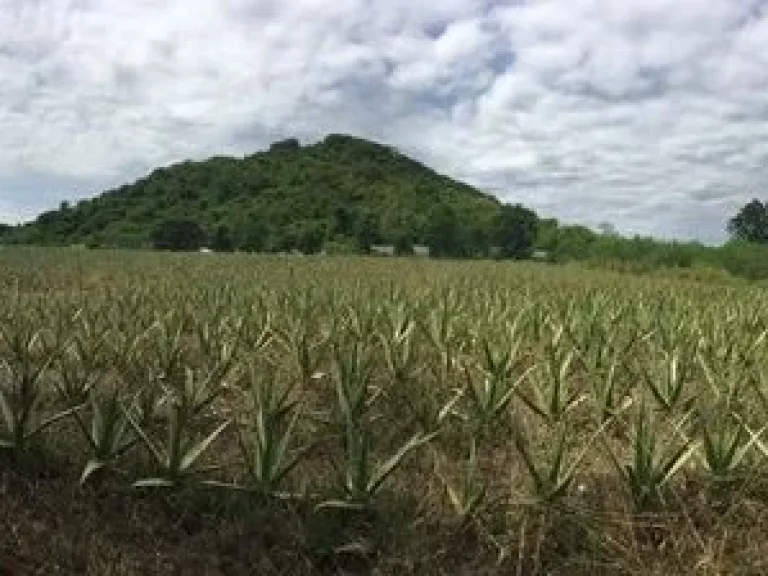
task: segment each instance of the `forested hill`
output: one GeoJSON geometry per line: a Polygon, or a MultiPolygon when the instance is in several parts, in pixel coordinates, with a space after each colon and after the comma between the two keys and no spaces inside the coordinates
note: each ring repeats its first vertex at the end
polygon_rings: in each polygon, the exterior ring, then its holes
{"type": "Polygon", "coordinates": [[[262,251],[299,250],[310,253],[325,247],[340,250],[363,250],[373,244],[388,243],[405,249],[414,243],[433,244],[438,252],[472,255],[506,243],[499,236],[500,220],[523,219],[514,227],[530,236],[535,226],[535,215],[520,207],[503,207],[495,198],[440,174],[387,146],[345,135],[331,135],[313,145],[302,146],[295,138],[276,143],[267,150],[242,158],[216,157],[200,162],[187,161],[155,170],[144,178],[75,205],[62,204],[59,210],[44,213],[35,221],[10,233],[13,242],[52,245],[85,244],[95,246],[140,247],[162,245],[167,236],[186,236],[190,247],[202,243],[217,248],[262,251]]]}

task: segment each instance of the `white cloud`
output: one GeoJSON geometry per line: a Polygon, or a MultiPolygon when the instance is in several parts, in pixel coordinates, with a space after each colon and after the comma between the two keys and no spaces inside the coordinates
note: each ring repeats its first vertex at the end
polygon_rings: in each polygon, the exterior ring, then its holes
{"type": "Polygon", "coordinates": [[[18,223],[26,220],[35,216],[31,211],[26,213],[15,203],[10,203],[0,199],[0,223],[18,223]]]}
{"type": "Polygon", "coordinates": [[[184,0],[120,2],[109,0],[0,0],[0,219],[25,218],[58,202],[65,195],[90,195],[104,185],[130,179],[159,164],[222,153],[245,154],[291,134],[310,140],[329,132],[346,132],[389,141],[440,169],[562,219],[592,224],[609,219],[623,231],[708,239],[721,239],[725,220],[742,203],[765,190],[768,175],[768,2],[761,0],[545,0],[526,1],[450,0],[429,3],[406,0],[184,0]],[[34,187],[45,175],[46,191],[34,187]]]}

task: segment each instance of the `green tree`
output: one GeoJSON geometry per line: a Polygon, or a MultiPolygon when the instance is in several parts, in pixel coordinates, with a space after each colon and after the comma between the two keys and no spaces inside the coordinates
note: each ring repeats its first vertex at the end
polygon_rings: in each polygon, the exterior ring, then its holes
{"type": "Polygon", "coordinates": [[[234,250],[234,241],[230,230],[228,226],[221,224],[215,230],[211,243],[211,248],[216,251],[223,252],[230,252],[234,250]]]}
{"type": "Polygon", "coordinates": [[[494,225],[494,241],[500,249],[500,255],[504,257],[519,259],[531,257],[536,239],[538,218],[534,212],[520,205],[501,205],[494,225]]]}
{"type": "Polygon", "coordinates": [[[298,139],[294,138],[289,138],[284,140],[272,143],[270,147],[270,152],[288,152],[297,151],[301,149],[301,145],[298,139]]]}
{"type": "Polygon", "coordinates": [[[199,223],[186,219],[170,219],[162,222],[155,227],[151,235],[151,240],[154,248],[160,250],[183,251],[197,250],[204,246],[206,242],[206,233],[199,223]]]}
{"type": "Polygon", "coordinates": [[[535,246],[540,249],[549,251],[554,250],[557,244],[559,231],[559,223],[557,219],[553,218],[540,218],[537,227],[537,237],[535,246]]]}
{"type": "Polygon", "coordinates": [[[262,252],[268,249],[270,242],[271,229],[264,218],[257,214],[248,214],[236,221],[235,228],[235,244],[241,250],[249,252],[262,252]]]}
{"type": "Polygon", "coordinates": [[[430,254],[437,257],[448,257],[460,255],[462,250],[462,231],[457,214],[452,205],[441,203],[434,206],[429,213],[426,231],[426,242],[430,250],[430,254]]]}
{"type": "Polygon", "coordinates": [[[489,256],[491,250],[493,231],[490,226],[485,222],[471,222],[467,227],[464,235],[465,245],[463,250],[466,255],[474,257],[485,257],[489,256]]]}
{"type": "Polygon", "coordinates": [[[11,233],[13,229],[10,225],[5,225],[7,224],[0,223],[0,242],[3,242],[6,238],[10,237],[11,233]]]}
{"type": "Polygon", "coordinates": [[[413,236],[408,231],[399,231],[394,234],[394,236],[392,240],[395,254],[399,256],[403,256],[412,255],[414,252],[413,236]]]}
{"type": "Polygon", "coordinates": [[[319,222],[309,222],[298,228],[296,235],[296,248],[304,254],[316,254],[321,250],[326,239],[326,230],[323,224],[319,222]]]}
{"type": "Polygon", "coordinates": [[[340,205],[333,209],[333,219],[334,225],[333,232],[337,235],[350,237],[355,236],[355,232],[357,221],[357,217],[354,211],[345,205],[340,205]]]}
{"type": "MultiPolygon", "coordinates": [[[[567,225],[553,228],[548,225],[546,229],[546,243],[542,241],[540,247],[549,252],[549,260],[563,262],[573,260],[586,260],[593,257],[596,245],[599,238],[594,232],[585,226],[577,225],[567,225]]],[[[542,240],[544,239],[544,234],[542,234],[542,240]]]]}
{"type": "Polygon", "coordinates": [[[382,236],[379,227],[378,219],[374,213],[370,212],[366,212],[356,223],[355,236],[359,248],[362,252],[367,253],[371,251],[371,246],[382,241],[382,236]]]}
{"type": "Polygon", "coordinates": [[[265,247],[268,252],[290,252],[297,248],[297,232],[294,227],[288,226],[280,226],[271,230],[268,237],[268,241],[265,247]]]}
{"type": "Polygon", "coordinates": [[[768,243],[768,203],[764,203],[756,199],[754,199],[740,209],[740,211],[728,222],[727,231],[736,239],[756,243],[768,243]]]}

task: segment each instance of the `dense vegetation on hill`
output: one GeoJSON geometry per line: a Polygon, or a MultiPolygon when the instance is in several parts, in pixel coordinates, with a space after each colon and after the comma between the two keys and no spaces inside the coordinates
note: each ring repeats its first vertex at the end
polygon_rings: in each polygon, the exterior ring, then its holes
{"type": "Polygon", "coordinates": [[[106,192],[94,199],[62,204],[59,209],[41,214],[34,222],[18,227],[0,226],[0,242],[43,245],[142,248],[193,250],[205,245],[219,251],[289,252],[367,253],[375,244],[389,244],[400,254],[408,254],[415,243],[428,246],[433,256],[484,257],[492,254],[518,258],[531,256],[536,248],[551,262],[583,261],[592,265],[642,272],[661,267],[707,268],[753,278],[768,278],[768,208],[768,204],[753,199],[727,222],[733,241],[721,248],[710,248],[697,243],[664,242],[648,238],[624,238],[609,232],[599,233],[580,225],[564,225],[553,219],[539,219],[534,212],[519,205],[505,205],[492,196],[440,174],[388,146],[336,133],[313,145],[302,146],[295,138],[275,143],[268,149],[243,158],[217,157],[198,162],[187,161],[158,169],[133,183],[106,192]]]}
{"type": "Polygon", "coordinates": [[[200,162],[189,161],[158,169],[136,182],[105,193],[99,197],[43,214],[34,222],[15,233],[19,242],[52,245],[86,244],[96,246],[141,247],[153,245],[171,248],[167,240],[181,234],[181,248],[190,248],[205,243],[219,249],[316,252],[325,247],[338,250],[367,250],[372,244],[389,243],[406,250],[414,243],[429,244],[440,254],[463,256],[486,254],[492,245],[529,251],[535,234],[535,214],[520,207],[504,207],[493,197],[437,173],[392,148],[349,136],[331,135],[315,145],[303,146],[293,139],[273,144],[270,149],[241,159],[216,157],[200,162]],[[510,227],[524,236],[510,238],[510,227]]]}

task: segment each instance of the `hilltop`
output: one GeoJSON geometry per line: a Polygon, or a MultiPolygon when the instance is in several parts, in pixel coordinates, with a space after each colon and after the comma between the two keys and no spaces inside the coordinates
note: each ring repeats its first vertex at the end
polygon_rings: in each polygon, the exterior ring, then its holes
{"type": "Polygon", "coordinates": [[[314,144],[303,146],[295,138],[273,143],[270,149],[240,158],[218,156],[202,161],[186,161],[157,169],[141,179],[72,205],[65,203],[57,210],[43,213],[35,221],[7,234],[16,243],[51,245],[87,244],[92,246],[137,247],[159,246],[167,236],[187,235],[190,247],[203,243],[222,249],[265,251],[300,250],[311,253],[322,248],[356,251],[377,243],[390,243],[405,250],[414,243],[434,244],[437,252],[461,255],[486,253],[494,240],[499,246],[499,225],[517,218],[516,229],[528,232],[527,244],[531,244],[536,215],[520,207],[507,207],[507,215],[497,199],[470,186],[440,174],[391,147],[350,136],[333,134],[314,144]]]}

